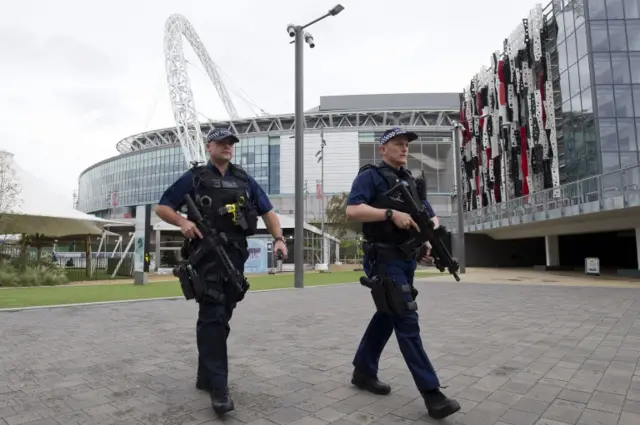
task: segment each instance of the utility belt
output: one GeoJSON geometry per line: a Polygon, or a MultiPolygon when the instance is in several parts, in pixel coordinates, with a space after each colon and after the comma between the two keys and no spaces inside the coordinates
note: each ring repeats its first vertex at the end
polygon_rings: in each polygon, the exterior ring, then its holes
{"type": "Polygon", "coordinates": [[[363,245],[363,250],[369,261],[381,262],[384,263],[390,261],[411,261],[417,259],[420,252],[420,248],[409,248],[402,245],[398,245],[389,243],[375,242],[365,242],[363,245]]]}

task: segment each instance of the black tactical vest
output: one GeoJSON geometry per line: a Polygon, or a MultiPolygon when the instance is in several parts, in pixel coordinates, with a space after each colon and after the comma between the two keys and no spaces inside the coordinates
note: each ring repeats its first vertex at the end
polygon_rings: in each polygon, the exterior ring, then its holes
{"type": "MultiPolygon", "coordinates": [[[[410,238],[410,234],[408,230],[399,229],[391,220],[386,220],[382,222],[375,222],[363,223],[362,228],[364,237],[367,242],[400,245],[410,238]]],[[[419,204],[422,202],[417,189],[415,180],[409,170],[403,168],[399,170],[394,169],[382,161],[381,163],[376,165],[372,164],[365,165],[359,170],[359,174],[368,169],[373,168],[384,178],[388,186],[387,191],[401,181],[405,182],[409,191],[414,199],[419,204]]],[[[383,209],[392,209],[403,212],[410,213],[409,203],[404,200],[400,190],[389,194],[389,196],[384,196],[384,192],[378,193],[370,204],[371,207],[383,209]]]]}
{"type": "MultiPolygon", "coordinates": [[[[255,206],[257,200],[251,199],[248,175],[243,169],[236,165],[229,163],[229,174],[223,177],[209,166],[200,166],[190,169],[193,174],[195,193],[194,202],[211,227],[220,232],[224,232],[230,239],[241,239],[255,234],[257,229],[257,212],[255,206]]],[[[192,222],[194,217],[188,217],[192,222]]]]}

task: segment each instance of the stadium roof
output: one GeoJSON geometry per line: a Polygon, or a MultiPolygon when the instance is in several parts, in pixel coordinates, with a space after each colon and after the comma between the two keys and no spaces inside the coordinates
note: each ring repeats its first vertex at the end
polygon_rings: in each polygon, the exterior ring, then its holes
{"type": "MultiPolygon", "coordinates": [[[[459,93],[422,93],[410,94],[399,94],[352,95],[344,96],[323,96],[319,106],[305,112],[305,132],[320,131],[321,126],[327,132],[336,131],[362,130],[378,131],[391,126],[399,126],[416,131],[449,132],[453,131],[452,118],[457,119],[459,108],[459,93]]],[[[295,128],[295,114],[279,114],[200,123],[202,133],[206,134],[212,128],[225,128],[240,138],[254,136],[258,134],[269,134],[274,135],[293,132],[295,128]]],[[[124,154],[179,143],[175,127],[153,130],[130,136],[118,142],[116,147],[119,153],[124,154]]]]}

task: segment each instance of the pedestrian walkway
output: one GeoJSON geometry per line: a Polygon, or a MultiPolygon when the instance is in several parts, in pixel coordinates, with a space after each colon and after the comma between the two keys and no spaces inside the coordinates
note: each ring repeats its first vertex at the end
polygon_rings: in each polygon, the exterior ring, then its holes
{"type": "Polygon", "coordinates": [[[196,356],[195,331],[196,305],[181,299],[0,313],[0,425],[151,424],[352,425],[441,424],[490,425],[640,424],[640,293],[637,289],[530,285],[501,285],[450,281],[445,277],[440,281],[420,281],[418,301],[423,340],[449,395],[454,395],[462,405],[462,411],[442,422],[430,421],[393,337],[381,358],[380,378],[391,384],[394,392],[388,396],[376,396],[356,390],[350,385],[351,359],[374,307],[367,290],[359,285],[331,286],[248,294],[234,316],[230,339],[231,389],[237,408],[224,422],[215,419],[207,394],[195,390],[196,356]]]}

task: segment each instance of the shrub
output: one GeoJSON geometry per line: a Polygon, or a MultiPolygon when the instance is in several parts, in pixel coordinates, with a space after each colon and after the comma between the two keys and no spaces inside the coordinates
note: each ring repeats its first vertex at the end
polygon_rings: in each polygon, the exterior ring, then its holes
{"type": "Polygon", "coordinates": [[[64,270],[59,268],[54,267],[50,264],[33,262],[18,268],[9,264],[0,264],[0,287],[22,287],[45,286],[55,286],[64,284],[68,282],[68,278],[64,270]]]}

